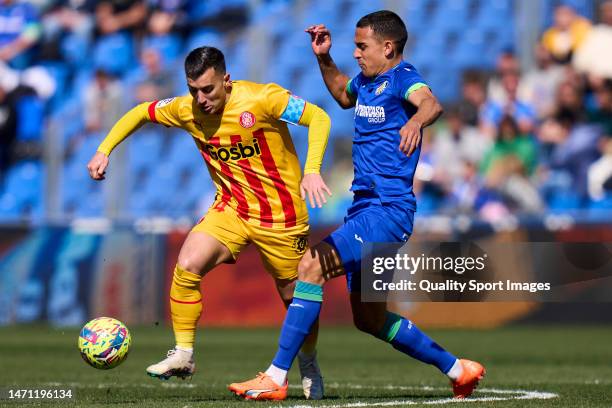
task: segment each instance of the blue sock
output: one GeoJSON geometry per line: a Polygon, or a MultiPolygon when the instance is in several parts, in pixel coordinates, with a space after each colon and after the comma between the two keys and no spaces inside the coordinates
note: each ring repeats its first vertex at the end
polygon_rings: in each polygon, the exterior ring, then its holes
{"type": "Polygon", "coordinates": [[[400,316],[390,312],[387,312],[385,325],[378,337],[385,341],[389,342],[394,348],[422,362],[436,366],[439,370],[446,374],[451,369],[457,358],[445,350],[420,330],[410,321],[400,316]]]}
{"type": "Polygon", "coordinates": [[[323,290],[322,286],[317,285],[301,281],[297,281],[292,302],[289,307],[280,334],[279,347],[272,363],[276,367],[286,370],[290,369],[292,363],[310,331],[311,327],[318,317],[321,309],[323,290]]]}

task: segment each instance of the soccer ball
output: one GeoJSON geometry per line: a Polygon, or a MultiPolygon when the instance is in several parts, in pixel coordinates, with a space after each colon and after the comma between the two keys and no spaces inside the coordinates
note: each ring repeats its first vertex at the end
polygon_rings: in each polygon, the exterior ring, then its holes
{"type": "Polygon", "coordinates": [[[78,340],[78,347],[83,360],[88,364],[97,369],[110,369],[115,367],[122,363],[127,357],[131,341],[131,336],[126,326],[118,320],[108,317],[100,317],[90,321],[81,329],[78,340]]]}

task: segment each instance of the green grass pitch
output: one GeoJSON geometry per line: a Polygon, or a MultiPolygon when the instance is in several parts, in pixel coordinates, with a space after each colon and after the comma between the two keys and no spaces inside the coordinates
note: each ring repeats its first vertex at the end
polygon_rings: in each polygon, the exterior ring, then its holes
{"type": "MultiPolygon", "coordinates": [[[[68,406],[91,407],[100,406],[161,407],[308,407],[312,406],[355,407],[444,406],[452,404],[448,382],[435,369],[408,358],[384,344],[351,328],[322,327],[319,346],[319,359],[326,382],[326,398],[322,401],[303,400],[296,366],[290,376],[290,397],[283,403],[242,402],[225,390],[229,382],[249,379],[266,368],[275,350],[278,329],[199,329],[196,354],[197,372],[191,381],[175,379],[163,382],[146,376],[144,367],[161,359],[172,342],[171,329],[161,326],[131,328],[133,342],[129,357],[120,367],[107,371],[93,369],[82,361],[76,348],[78,328],[52,328],[44,326],[12,326],[0,328],[0,388],[72,388],[76,396],[72,401],[57,401],[51,404],[38,401],[24,402],[1,400],[0,406],[68,406]]],[[[429,334],[445,347],[457,354],[479,360],[487,366],[488,374],[469,406],[478,407],[612,407],[612,327],[546,327],[520,326],[491,330],[429,330],[429,334]]]]}

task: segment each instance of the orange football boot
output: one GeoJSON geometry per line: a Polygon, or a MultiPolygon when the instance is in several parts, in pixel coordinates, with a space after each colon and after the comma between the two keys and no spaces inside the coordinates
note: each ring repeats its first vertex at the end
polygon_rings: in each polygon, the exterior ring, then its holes
{"type": "Polygon", "coordinates": [[[454,397],[458,399],[466,398],[470,396],[478,385],[479,381],[485,376],[486,372],[485,368],[479,363],[471,360],[461,359],[460,362],[463,368],[463,371],[460,377],[456,380],[451,382],[453,389],[454,397]]]}
{"type": "Polygon", "coordinates": [[[287,395],[288,384],[287,382],[282,386],[280,386],[273,381],[271,377],[264,373],[260,372],[255,379],[240,383],[233,383],[228,386],[228,389],[235,394],[249,400],[272,400],[281,401],[286,399],[287,395]]]}

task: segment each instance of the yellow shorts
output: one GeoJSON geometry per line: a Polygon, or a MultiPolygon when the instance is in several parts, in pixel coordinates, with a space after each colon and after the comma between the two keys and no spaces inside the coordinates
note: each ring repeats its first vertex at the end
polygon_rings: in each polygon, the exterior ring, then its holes
{"type": "Polygon", "coordinates": [[[226,246],[230,251],[235,261],[242,250],[251,242],[255,245],[261,257],[265,268],[275,279],[284,280],[293,280],[297,278],[297,265],[308,247],[308,237],[309,227],[307,223],[299,224],[294,227],[281,229],[266,228],[254,225],[240,218],[234,209],[229,206],[225,206],[220,210],[213,205],[199,223],[193,227],[192,232],[204,232],[210,235],[226,246]]]}

